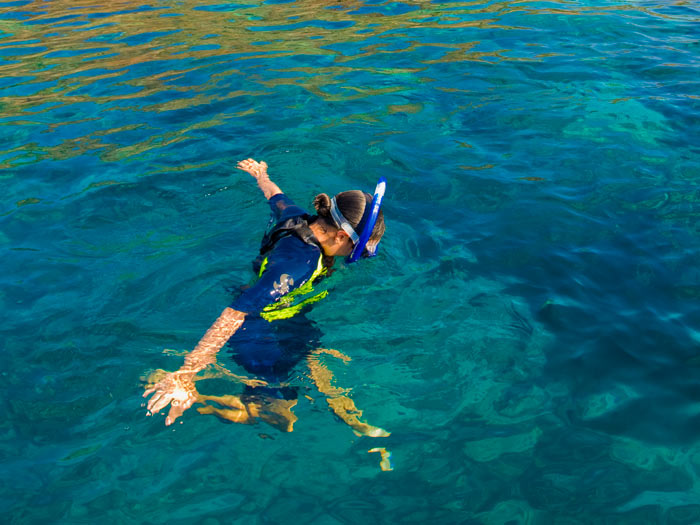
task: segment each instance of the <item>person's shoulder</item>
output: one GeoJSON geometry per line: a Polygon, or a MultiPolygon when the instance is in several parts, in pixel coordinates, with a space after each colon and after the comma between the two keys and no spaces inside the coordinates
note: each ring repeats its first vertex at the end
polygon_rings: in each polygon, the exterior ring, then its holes
{"type": "Polygon", "coordinates": [[[268,202],[271,208],[280,221],[299,216],[308,215],[307,211],[299,206],[289,197],[283,193],[278,193],[270,198],[268,202]]]}

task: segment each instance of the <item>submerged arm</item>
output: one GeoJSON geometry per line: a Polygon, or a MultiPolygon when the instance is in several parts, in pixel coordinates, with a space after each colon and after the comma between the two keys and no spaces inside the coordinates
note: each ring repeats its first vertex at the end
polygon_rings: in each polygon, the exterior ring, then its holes
{"type": "Polygon", "coordinates": [[[269,200],[272,197],[283,192],[275,183],[271,181],[267,172],[267,165],[265,161],[258,162],[251,158],[238,162],[237,168],[248,173],[256,179],[261,190],[263,191],[265,198],[269,200]]]}
{"type": "Polygon", "coordinates": [[[169,426],[197,400],[197,394],[194,384],[194,376],[207,366],[216,362],[216,356],[219,351],[244,322],[245,318],[245,313],[230,308],[226,308],[201,339],[193,351],[186,356],[184,365],[178,370],[169,374],[162,380],[144,392],[144,397],[153,394],[147,405],[149,413],[156,413],[172,404],[165,423],[169,426]]]}
{"type": "Polygon", "coordinates": [[[206,332],[192,352],[186,356],[184,364],[180,371],[190,372],[194,375],[207,366],[216,362],[216,356],[219,351],[244,322],[245,317],[245,313],[234,310],[231,308],[225,308],[219,317],[206,332]]]}

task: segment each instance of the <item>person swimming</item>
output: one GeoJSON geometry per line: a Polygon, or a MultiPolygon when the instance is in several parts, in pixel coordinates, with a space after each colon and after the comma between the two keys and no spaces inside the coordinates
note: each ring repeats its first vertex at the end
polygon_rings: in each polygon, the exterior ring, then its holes
{"type": "Polygon", "coordinates": [[[205,404],[198,412],[214,414],[234,422],[249,423],[258,418],[289,432],[295,418],[289,410],[296,402],[296,391],[282,385],[298,362],[306,357],[314,382],[327,397],[330,407],[358,433],[373,436],[387,436],[388,432],[359,421],[360,412],[344,394],[345,390],[332,387],[332,375],[319,360],[324,353],[348,361],[340,352],[318,348],[320,335],[314,324],[304,314],[313,304],[327,295],[327,291],[317,291],[313,287],[330,274],[335,257],[345,257],[348,263],[374,256],[385,229],[381,206],[387,181],[381,178],[373,195],[356,190],[343,192],[331,198],[323,193],[313,199],[316,215],[310,215],[291,200],[269,177],[266,163],[247,158],[236,166],[255,178],[272,210],[272,227],[263,238],[259,254],[253,265],[258,280],[238,296],[220,315],[185,359],[183,366],[175,372],[158,371],[152,375],[143,397],[152,395],[147,404],[148,415],[155,414],[171,405],[164,424],[170,425],[196,402],[205,404]],[[235,376],[247,386],[241,396],[203,396],[195,388],[199,373],[217,361],[217,354],[227,344],[231,347],[234,361],[257,378],[252,380],[235,376]],[[212,400],[220,406],[209,405],[212,400]]]}

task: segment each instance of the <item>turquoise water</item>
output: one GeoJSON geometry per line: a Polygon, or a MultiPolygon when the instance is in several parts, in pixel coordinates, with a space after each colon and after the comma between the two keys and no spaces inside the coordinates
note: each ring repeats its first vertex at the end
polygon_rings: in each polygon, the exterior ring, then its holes
{"type": "MultiPolygon", "coordinates": [[[[0,3],[0,145],[2,280],[1,513],[7,523],[246,523],[689,524],[700,523],[700,307],[700,117],[698,3],[682,1],[518,1],[486,2],[282,1],[231,3],[204,1],[19,1],[0,3]],[[166,429],[163,416],[145,417],[142,378],[155,368],[174,370],[242,284],[251,280],[250,264],[267,220],[267,208],[251,178],[233,167],[247,156],[267,161],[273,178],[292,197],[307,206],[316,193],[373,187],[380,174],[388,177],[387,230],[379,258],[337,271],[329,295],[310,315],[324,334],[323,343],[353,359],[324,361],[370,423],[392,431],[388,438],[358,437],[332,413],[301,362],[292,383],[301,391],[293,433],[284,433],[266,425],[233,425],[190,409],[178,423],[166,429]],[[381,471],[376,446],[390,450],[393,471],[381,471]]],[[[239,383],[221,378],[200,381],[199,389],[222,394],[240,391],[239,383]]],[[[243,373],[222,356],[220,361],[234,373],[243,373]]]]}

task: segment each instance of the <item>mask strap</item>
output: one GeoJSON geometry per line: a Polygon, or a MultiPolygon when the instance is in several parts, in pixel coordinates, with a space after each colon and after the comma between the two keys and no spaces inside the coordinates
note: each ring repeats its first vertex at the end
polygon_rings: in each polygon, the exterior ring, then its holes
{"type": "Polygon", "coordinates": [[[354,245],[356,245],[359,239],[359,237],[353,228],[350,224],[345,218],[340,211],[337,206],[335,196],[331,200],[331,214],[337,226],[343,229],[348,235],[351,239],[354,245]]]}

